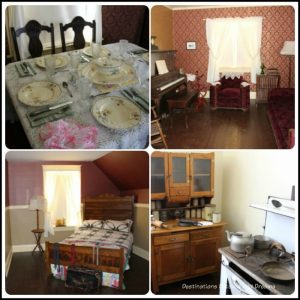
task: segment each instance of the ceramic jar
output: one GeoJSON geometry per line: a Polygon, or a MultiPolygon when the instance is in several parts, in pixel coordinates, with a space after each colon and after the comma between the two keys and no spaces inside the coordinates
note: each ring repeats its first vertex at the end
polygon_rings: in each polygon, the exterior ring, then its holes
{"type": "Polygon", "coordinates": [[[221,213],[217,212],[213,212],[212,219],[213,223],[220,223],[221,221],[221,213]]]}

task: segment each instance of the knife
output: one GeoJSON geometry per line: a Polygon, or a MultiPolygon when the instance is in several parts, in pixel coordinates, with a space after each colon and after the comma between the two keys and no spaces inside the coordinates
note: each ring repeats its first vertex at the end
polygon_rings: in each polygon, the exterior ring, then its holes
{"type": "Polygon", "coordinates": [[[54,106],[49,107],[39,110],[35,111],[30,113],[29,116],[35,116],[48,111],[54,110],[58,108],[60,108],[73,103],[72,101],[68,101],[54,106]]]}
{"type": "Polygon", "coordinates": [[[149,103],[148,100],[139,94],[132,88],[130,90],[133,95],[139,98],[143,101],[144,101],[145,105],[146,103],[148,107],[149,103]]]}
{"type": "Polygon", "coordinates": [[[28,74],[29,72],[27,68],[22,64],[24,63],[20,63],[21,68],[25,74],[28,74]]]}
{"type": "Polygon", "coordinates": [[[36,75],[36,72],[33,68],[30,63],[24,62],[23,64],[26,66],[27,70],[31,70],[31,73],[34,75],[36,75]]]}
{"type": "Polygon", "coordinates": [[[69,110],[70,106],[67,105],[67,106],[62,107],[56,110],[51,111],[51,113],[45,113],[45,112],[38,115],[34,117],[30,117],[31,121],[33,122],[40,121],[38,120],[49,118],[47,119],[54,117],[52,116],[62,115],[69,110]]]}
{"type": "Polygon", "coordinates": [[[24,68],[28,74],[31,74],[30,71],[27,66],[25,62],[22,63],[22,64],[24,68]]]}
{"type": "Polygon", "coordinates": [[[134,100],[130,95],[131,94],[126,93],[126,91],[124,90],[120,92],[122,93],[121,94],[131,101],[135,104],[141,109],[145,112],[147,113],[148,112],[145,108],[145,107],[142,106],[139,102],[135,101],[134,100]]]}
{"type": "Polygon", "coordinates": [[[126,92],[127,94],[128,95],[134,100],[137,102],[139,102],[144,108],[148,113],[148,105],[149,107],[148,103],[144,103],[146,102],[144,101],[141,102],[141,98],[137,96],[133,93],[128,90],[124,90],[125,94],[126,92]],[[146,104],[146,106],[144,105],[142,104],[146,104]]]}

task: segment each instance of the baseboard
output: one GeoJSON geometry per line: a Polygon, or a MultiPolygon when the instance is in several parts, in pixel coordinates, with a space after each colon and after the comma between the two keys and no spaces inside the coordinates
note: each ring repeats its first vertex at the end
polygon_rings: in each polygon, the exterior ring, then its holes
{"type": "Polygon", "coordinates": [[[11,249],[10,252],[9,252],[5,262],[5,277],[7,277],[9,270],[11,264],[12,258],[13,253],[11,249]]]}
{"type": "MultiPolygon", "coordinates": [[[[32,252],[32,251],[36,245],[34,244],[27,244],[23,245],[13,245],[12,247],[12,251],[13,253],[22,252],[32,252]]],[[[41,243],[41,247],[42,246],[44,250],[45,248],[45,243],[41,243]]]]}
{"type": "Polygon", "coordinates": [[[133,253],[148,261],[149,261],[149,252],[141,248],[134,245],[133,246],[133,253]]]}

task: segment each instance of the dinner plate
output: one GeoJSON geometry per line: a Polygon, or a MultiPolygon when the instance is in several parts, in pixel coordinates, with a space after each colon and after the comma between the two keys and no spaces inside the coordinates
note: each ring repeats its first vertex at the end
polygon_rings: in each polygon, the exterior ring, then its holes
{"type": "MultiPolygon", "coordinates": [[[[65,56],[57,55],[55,57],[55,68],[61,68],[67,65],[68,64],[68,60],[65,56]]],[[[40,57],[36,59],[36,65],[42,68],[45,68],[45,64],[44,57],[40,57]]]]}
{"type": "Polygon", "coordinates": [[[108,69],[115,69],[119,68],[122,64],[122,61],[118,59],[108,58],[104,57],[102,58],[98,58],[93,61],[96,65],[100,67],[100,71],[104,69],[106,71],[108,69]]]}
{"type": "Polygon", "coordinates": [[[57,101],[62,92],[60,87],[56,83],[48,81],[36,81],[22,86],[18,92],[18,97],[19,101],[29,106],[41,106],[49,104],[51,104],[57,101]]]}
{"type": "Polygon", "coordinates": [[[91,82],[95,84],[95,85],[101,94],[110,92],[120,88],[134,84],[137,82],[137,79],[135,71],[133,67],[123,62],[118,68],[102,68],[93,61],[81,67],[80,72],[83,76],[88,78],[91,82]]]}
{"type": "MultiPolygon", "coordinates": [[[[110,51],[106,48],[105,47],[101,47],[100,50],[99,56],[101,57],[105,56],[109,56],[110,55],[110,51]]],[[[88,56],[92,57],[92,51],[91,47],[87,47],[83,49],[82,52],[84,54],[88,56]]]]}
{"type": "Polygon", "coordinates": [[[102,98],[96,100],[92,108],[92,114],[99,123],[109,128],[114,129],[126,129],[130,128],[139,124],[141,118],[141,114],[140,110],[134,103],[127,99],[121,97],[113,96],[102,98]]]}

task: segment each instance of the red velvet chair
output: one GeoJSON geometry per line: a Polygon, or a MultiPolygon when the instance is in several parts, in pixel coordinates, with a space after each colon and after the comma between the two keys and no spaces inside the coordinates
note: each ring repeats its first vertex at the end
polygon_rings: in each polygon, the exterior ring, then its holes
{"type": "Polygon", "coordinates": [[[212,109],[221,108],[226,108],[241,109],[245,111],[248,110],[250,103],[250,85],[244,80],[242,76],[239,78],[235,77],[232,79],[231,77],[227,78],[224,75],[221,79],[210,86],[210,104],[212,109]]]}

